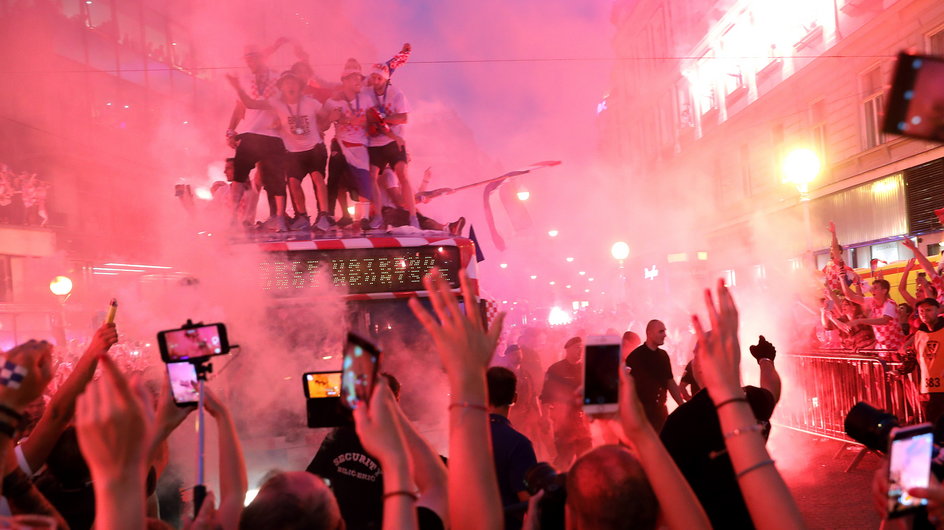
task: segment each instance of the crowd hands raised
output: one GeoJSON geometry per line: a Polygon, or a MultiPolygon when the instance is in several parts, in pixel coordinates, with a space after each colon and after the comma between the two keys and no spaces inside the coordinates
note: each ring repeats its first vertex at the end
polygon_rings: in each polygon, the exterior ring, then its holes
{"type": "MultiPolygon", "coordinates": [[[[437,454],[398,405],[399,384],[393,376],[380,377],[366,406],[355,408],[352,427],[363,456],[348,451],[343,457],[377,462],[382,490],[367,494],[344,487],[338,476],[320,477],[311,470],[271,472],[252,501],[246,505],[247,472],[232,413],[212,388],[204,392],[205,407],[219,430],[219,491],[211,491],[196,514],[187,518],[184,528],[388,528],[668,528],[683,529],[725,527],[712,514],[732,508],[701,490],[700,480],[664,437],[674,420],[670,415],[661,438],[642,399],[643,368],[619,369],[618,415],[600,418],[617,434],[614,443],[581,450],[560,480],[566,495],[549,487],[529,493],[516,463],[531,444],[512,429],[506,418],[515,396],[515,377],[508,369],[490,366],[501,333],[503,314],[488,327],[483,323],[466,276],[461,277],[464,308],[440,274],[434,272],[426,280],[432,311],[412,299],[409,306],[433,340],[449,382],[449,463],[437,454]],[[350,510],[369,511],[370,503],[379,503],[378,520],[363,523],[350,510]]],[[[167,462],[168,437],[196,409],[175,404],[166,377],[156,400],[138,376],[128,377],[107,352],[118,341],[115,324],[104,324],[54,393],[28,437],[21,437],[20,422],[26,409],[40,398],[53,377],[52,346],[32,340],[5,353],[6,379],[0,378],[0,444],[4,497],[11,514],[39,514],[62,528],[126,529],[168,527],[154,517],[153,489],[167,462]],[[94,495],[67,495],[75,489],[93,489],[94,495]]],[[[766,425],[758,415],[750,389],[741,385],[737,311],[730,293],[720,281],[715,295],[705,290],[707,320],[692,317],[698,338],[694,362],[697,381],[703,388],[690,401],[705,400],[717,432],[691,434],[717,437],[726,456],[715,472],[728,475],[746,524],[762,528],[799,528],[805,526],[795,503],[765,447],[766,425]]],[[[751,350],[757,361],[773,361],[775,349],[763,340],[751,350]]],[[[579,407],[578,391],[572,400],[579,407]]]]}
{"type": "Polygon", "coordinates": [[[5,164],[0,164],[0,224],[7,224],[41,226],[46,226],[49,220],[46,205],[47,195],[51,184],[40,179],[37,174],[24,171],[17,173],[5,164]]]}

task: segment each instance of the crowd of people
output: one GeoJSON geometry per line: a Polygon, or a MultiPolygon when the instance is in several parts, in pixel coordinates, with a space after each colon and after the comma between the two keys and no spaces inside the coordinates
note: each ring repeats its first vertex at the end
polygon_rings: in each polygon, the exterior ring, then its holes
{"type": "Polygon", "coordinates": [[[5,164],[0,164],[0,224],[7,224],[41,226],[46,226],[49,220],[46,204],[50,183],[39,178],[37,174],[24,171],[18,173],[5,164]]]}
{"type": "Polygon", "coordinates": [[[337,82],[326,81],[315,76],[307,54],[299,44],[293,44],[297,61],[286,72],[278,73],[268,67],[268,58],[279,48],[292,42],[282,37],[266,50],[248,45],[244,57],[249,71],[243,76],[226,76],[238,96],[225,137],[236,154],[227,160],[227,182],[214,183],[214,196],[225,197],[233,225],[253,225],[259,192],[265,190],[270,214],[259,228],[277,231],[326,231],[350,226],[356,222],[349,209],[349,198],[352,202],[367,201],[368,212],[358,212],[361,230],[379,230],[389,226],[411,226],[418,229],[445,230],[459,236],[464,226],[464,218],[445,225],[422,215],[416,208],[415,194],[408,175],[409,160],[404,133],[410,110],[406,95],[390,81],[392,74],[410,58],[411,46],[407,44],[390,60],[364,68],[354,57],[347,60],[337,82]],[[302,183],[310,177],[318,210],[313,219],[309,213],[302,183]]]}

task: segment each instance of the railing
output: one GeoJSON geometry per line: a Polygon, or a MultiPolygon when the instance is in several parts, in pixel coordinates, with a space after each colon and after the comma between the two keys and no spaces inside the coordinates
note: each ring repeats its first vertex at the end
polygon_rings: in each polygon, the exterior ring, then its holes
{"type": "Polygon", "coordinates": [[[860,401],[894,414],[902,425],[920,423],[924,418],[913,373],[908,375],[899,375],[898,370],[903,363],[888,360],[889,351],[881,351],[817,350],[784,355],[777,359],[777,368],[783,382],[783,394],[772,419],[774,423],[808,433],[855,443],[845,432],[844,419],[851,407],[860,401]]]}

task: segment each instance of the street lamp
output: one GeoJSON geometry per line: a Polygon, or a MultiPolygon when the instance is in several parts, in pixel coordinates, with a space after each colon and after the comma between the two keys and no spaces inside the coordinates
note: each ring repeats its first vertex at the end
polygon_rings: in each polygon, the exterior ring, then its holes
{"type": "Polygon", "coordinates": [[[57,276],[49,283],[49,288],[52,293],[57,296],[66,296],[70,294],[73,288],[73,283],[71,279],[66,276],[57,276]]]}
{"type": "Polygon", "coordinates": [[[611,254],[613,258],[621,262],[626,259],[629,255],[630,251],[628,244],[622,241],[618,241],[612,245],[611,250],[611,254]]]}
{"type": "Polygon", "coordinates": [[[799,148],[792,151],[785,156],[782,166],[783,182],[793,184],[799,193],[799,199],[801,203],[805,229],[805,251],[810,251],[812,247],[812,237],[809,204],[809,186],[817,177],[821,170],[821,163],[816,153],[808,148],[799,148]]]}

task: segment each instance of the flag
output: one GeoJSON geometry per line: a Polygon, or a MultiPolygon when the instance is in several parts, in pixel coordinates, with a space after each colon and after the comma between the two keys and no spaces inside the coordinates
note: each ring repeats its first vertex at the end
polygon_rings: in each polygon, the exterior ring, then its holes
{"type": "Polygon", "coordinates": [[[476,262],[481,262],[485,260],[485,257],[477,240],[474,229],[474,226],[470,225],[469,237],[473,242],[475,246],[476,258],[476,262]]]}

